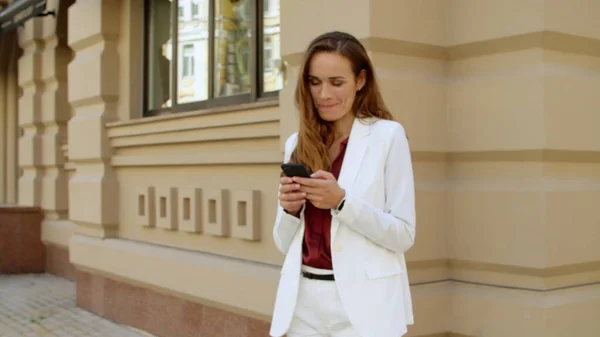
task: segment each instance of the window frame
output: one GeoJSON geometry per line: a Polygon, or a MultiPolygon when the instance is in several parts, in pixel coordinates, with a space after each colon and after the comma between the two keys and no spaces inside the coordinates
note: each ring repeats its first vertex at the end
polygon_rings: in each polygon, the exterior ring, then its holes
{"type": "Polygon", "coordinates": [[[143,77],[142,82],[143,86],[142,95],[142,116],[145,117],[217,108],[231,106],[234,110],[236,106],[260,102],[278,100],[280,90],[264,92],[264,15],[263,0],[251,0],[251,15],[254,19],[251,28],[250,55],[249,73],[251,85],[250,92],[228,96],[216,97],[214,93],[215,75],[215,1],[228,1],[226,0],[208,0],[209,21],[208,28],[208,99],[201,101],[182,103],[178,103],[178,87],[179,57],[178,53],[179,39],[178,29],[179,15],[179,0],[172,0],[171,5],[171,23],[170,28],[173,33],[171,39],[172,43],[169,81],[170,87],[171,107],[149,109],[149,103],[150,55],[148,50],[151,26],[150,22],[151,8],[151,0],[143,0],[144,13],[143,20],[143,50],[142,71],[143,77]]]}

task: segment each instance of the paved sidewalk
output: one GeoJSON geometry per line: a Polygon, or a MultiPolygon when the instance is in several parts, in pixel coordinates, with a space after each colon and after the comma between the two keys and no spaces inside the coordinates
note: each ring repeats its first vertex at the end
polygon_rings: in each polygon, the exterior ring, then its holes
{"type": "Polygon", "coordinates": [[[147,337],[152,335],[137,331],[131,328],[116,324],[75,306],[75,283],[47,274],[28,274],[26,275],[0,275],[0,337],[15,337],[19,336],[32,337],[42,336],[49,337],[147,337]]]}

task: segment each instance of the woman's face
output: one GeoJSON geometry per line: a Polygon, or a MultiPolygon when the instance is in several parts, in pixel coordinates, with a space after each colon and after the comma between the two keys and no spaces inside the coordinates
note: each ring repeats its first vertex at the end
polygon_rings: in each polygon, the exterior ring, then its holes
{"type": "Polygon", "coordinates": [[[314,103],[320,116],[323,120],[333,122],[341,119],[349,114],[353,115],[352,107],[358,90],[362,89],[365,83],[365,73],[363,70],[357,78],[353,72],[350,60],[337,53],[329,52],[318,52],[313,56],[309,66],[308,79],[308,83],[312,97],[314,103]]]}

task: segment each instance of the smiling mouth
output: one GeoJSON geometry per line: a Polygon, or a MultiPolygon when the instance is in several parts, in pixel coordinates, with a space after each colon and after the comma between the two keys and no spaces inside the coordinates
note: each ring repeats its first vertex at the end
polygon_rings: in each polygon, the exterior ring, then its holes
{"type": "Polygon", "coordinates": [[[329,105],[319,105],[320,108],[324,108],[326,109],[331,108],[336,106],[338,104],[333,104],[329,105]]]}

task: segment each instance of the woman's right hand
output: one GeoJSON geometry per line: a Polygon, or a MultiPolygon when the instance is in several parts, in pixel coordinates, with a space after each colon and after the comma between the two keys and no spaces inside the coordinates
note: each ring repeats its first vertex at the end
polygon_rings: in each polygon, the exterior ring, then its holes
{"type": "Polygon", "coordinates": [[[295,216],[299,216],[300,211],[306,200],[306,193],[300,191],[300,185],[294,182],[291,177],[281,177],[280,182],[281,186],[279,190],[279,196],[280,204],[284,210],[291,214],[295,216]]]}

